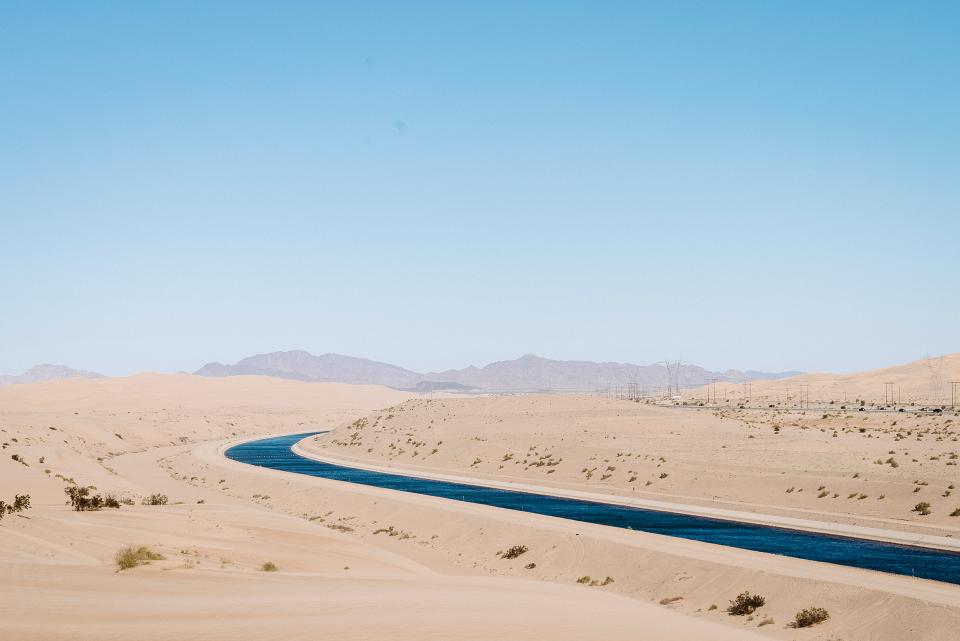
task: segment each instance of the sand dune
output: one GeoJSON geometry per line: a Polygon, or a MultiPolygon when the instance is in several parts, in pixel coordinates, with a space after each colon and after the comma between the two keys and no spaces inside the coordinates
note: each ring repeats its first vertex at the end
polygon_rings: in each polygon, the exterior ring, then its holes
{"type": "MultiPolygon", "coordinates": [[[[860,399],[869,404],[883,404],[891,402],[906,405],[915,404],[948,405],[952,402],[950,381],[960,381],[960,352],[947,355],[927,358],[897,366],[847,374],[812,373],[776,380],[755,380],[750,385],[750,395],[754,401],[779,402],[793,404],[808,400],[812,403],[856,404],[860,399]]],[[[710,390],[711,398],[717,398],[722,402],[741,402],[749,392],[744,385],[718,382],[710,390]]],[[[684,392],[684,396],[697,399],[707,398],[706,386],[684,392]]],[[[956,400],[960,408],[960,388],[956,400]]]]}
{"type": "MultiPolygon", "coordinates": [[[[211,380],[188,376],[144,375],[123,379],[61,381],[0,390],[0,432],[5,456],[0,461],[3,494],[30,493],[34,507],[22,515],[8,515],[0,523],[0,637],[14,639],[224,639],[315,638],[319,634],[348,638],[471,639],[502,638],[749,639],[761,634],[720,617],[707,620],[601,588],[593,589],[516,570],[493,574],[476,561],[489,555],[485,545],[465,554],[452,539],[375,536],[359,524],[370,515],[380,524],[400,510],[421,515],[420,526],[441,528],[451,521],[449,511],[425,504],[412,511],[400,503],[304,479],[272,476],[220,456],[224,441],[260,434],[303,431],[325,425],[349,423],[381,406],[396,405],[411,396],[383,388],[301,383],[254,377],[211,380]],[[74,482],[136,502],[116,510],[73,512],[64,503],[63,488],[74,482]],[[147,546],[164,559],[117,573],[113,555],[126,545],[147,546]],[[141,506],[138,499],[154,492],[169,496],[169,505],[141,506]],[[267,560],[279,567],[275,573],[260,570],[267,560]]],[[[507,541],[526,529],[484,516],[462,541],[485,536],[485,526],[507,541]]]]}

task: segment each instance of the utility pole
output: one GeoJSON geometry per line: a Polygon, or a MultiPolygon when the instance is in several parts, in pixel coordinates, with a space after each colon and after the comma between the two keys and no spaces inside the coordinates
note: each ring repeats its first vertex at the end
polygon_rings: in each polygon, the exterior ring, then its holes
{"type": "Polygon", "coordinates": [[[949,381],[951,388],[951,408],[956,410],[957,403],[960,398],[960,381],[949,381]]]}
{"type": "Polygon", "coordinates": [[[711,392],[713,399],[713,403],[717,402],[716,388],[717,378],[711,378],[708,383],[707,390],[707,402],[710,403],[711,392]]]}

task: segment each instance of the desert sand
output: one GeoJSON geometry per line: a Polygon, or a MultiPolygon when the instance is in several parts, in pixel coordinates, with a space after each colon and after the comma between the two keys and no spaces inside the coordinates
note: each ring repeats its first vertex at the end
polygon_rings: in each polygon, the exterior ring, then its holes
{"type": "Polygon", "coordinates": [[[960,353],[926,358],[905,364],[873,370],[846,374],[812,373],[776,380],[757,380],[748,385],[719,382],[713,385],[708,392],[707,387],[683,391],[684,396],[693,399],[715,399],[721,403],[742,403],[749,397],[753,404],[779,404],[784,407],[806,404],[821,406],[859,405],[860,400],[867,406],[938,406],[949,407],[953,401],[960,407],[960,385],[956,386],[956,395],[951,396],[951,381],[960,381],[960,353]]]}
{"type": "MultiPolygon", "coordinates": [[[[348,425],[380,408],[404,403],[411,395],[377,387],[300,383],[257,377],[206,379],[190,376],[142,375],[123,379],[69,380],[0,389],[0,435],[5,456],[0,461],[0,491],[8,502],[16,494],[30,493],[32,508],[0,520],[0,637],[7,639],[214,639],[316,638],[320,634],[352,639],[384,638],[435,639],[523,638],[738,639],[762,638],[765,628],[719,615],[696,617],[675,605],[661,605],[624,590],[585,587],[567,579],[568,574],[603,571],[615,562],[619,580],[628,585],[622,558],[608,557],[609,550],[631,548],[604,540],[607,528],[590,528],[473,506],[439,504],[435,500],[256,469],[223,458],[227,444],[258,435],[301,432],[333,425],[348,425]],[[75,513],[65,502],[64,488],[76,484],[114,495],[124,503],[117,509],[75,513]],[[493,563],[494,549],[523,536],[545,570],[533,572],[514,562],[493,563]],[[124,546],[145,546],[161,558],[119,572],[113,557],[124,546]],[[391,521],[406,527],[406,518],[415,518],[417,533],[373,534],[391,521]],[[141,505],[141,499],[154,493],[169,496],[167,505],[141,505]],[[262,570],[269,561],[277,571],[262,570]]],[[[717,589],[716,599],[732,598],[734,590],[717,589]]],[[[953,612],[935,602],[931,610],[953,612]]]]}

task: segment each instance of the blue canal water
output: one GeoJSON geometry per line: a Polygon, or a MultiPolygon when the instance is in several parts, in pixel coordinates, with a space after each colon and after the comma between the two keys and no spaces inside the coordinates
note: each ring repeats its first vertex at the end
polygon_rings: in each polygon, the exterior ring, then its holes
{"type": "Polygon", "coordinates": [[[944,551],[695,516],[457,483],[416,478],[402,475],[364,470],[326,463],[299,456],[290,447],[313,432],[258,440],[234,446],[226,451],[227,458],[252,465],[341,481],[569,519],[799,558],[960,584],[960,553],[944,551]]]}

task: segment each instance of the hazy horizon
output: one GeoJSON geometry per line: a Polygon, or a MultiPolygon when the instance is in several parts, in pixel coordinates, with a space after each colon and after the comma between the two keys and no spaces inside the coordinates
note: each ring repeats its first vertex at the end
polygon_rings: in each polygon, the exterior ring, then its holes
{"type": "Polygon", "coordinates": [[[361,8],[304,4],[264,5],[8,5],[0,9],[0,78],[8,92],[0,106],[0,209],[1,374],[17,374],[42,361],[118,376],[140,371],[191,371],[210,361],[232,363],[251,354],[290,349],[348,354],[429,372],[534,354],[556,359],[651,363],[674,357],[707,368],[847,372],[877,368],[958,351],[960,236],[960,87],[952,71],[960,61],[958,5],[771,5],[742,2],[718,4],[613,4],[605,6],[488,4],[472,7],[377,3],[361,8]]]}

